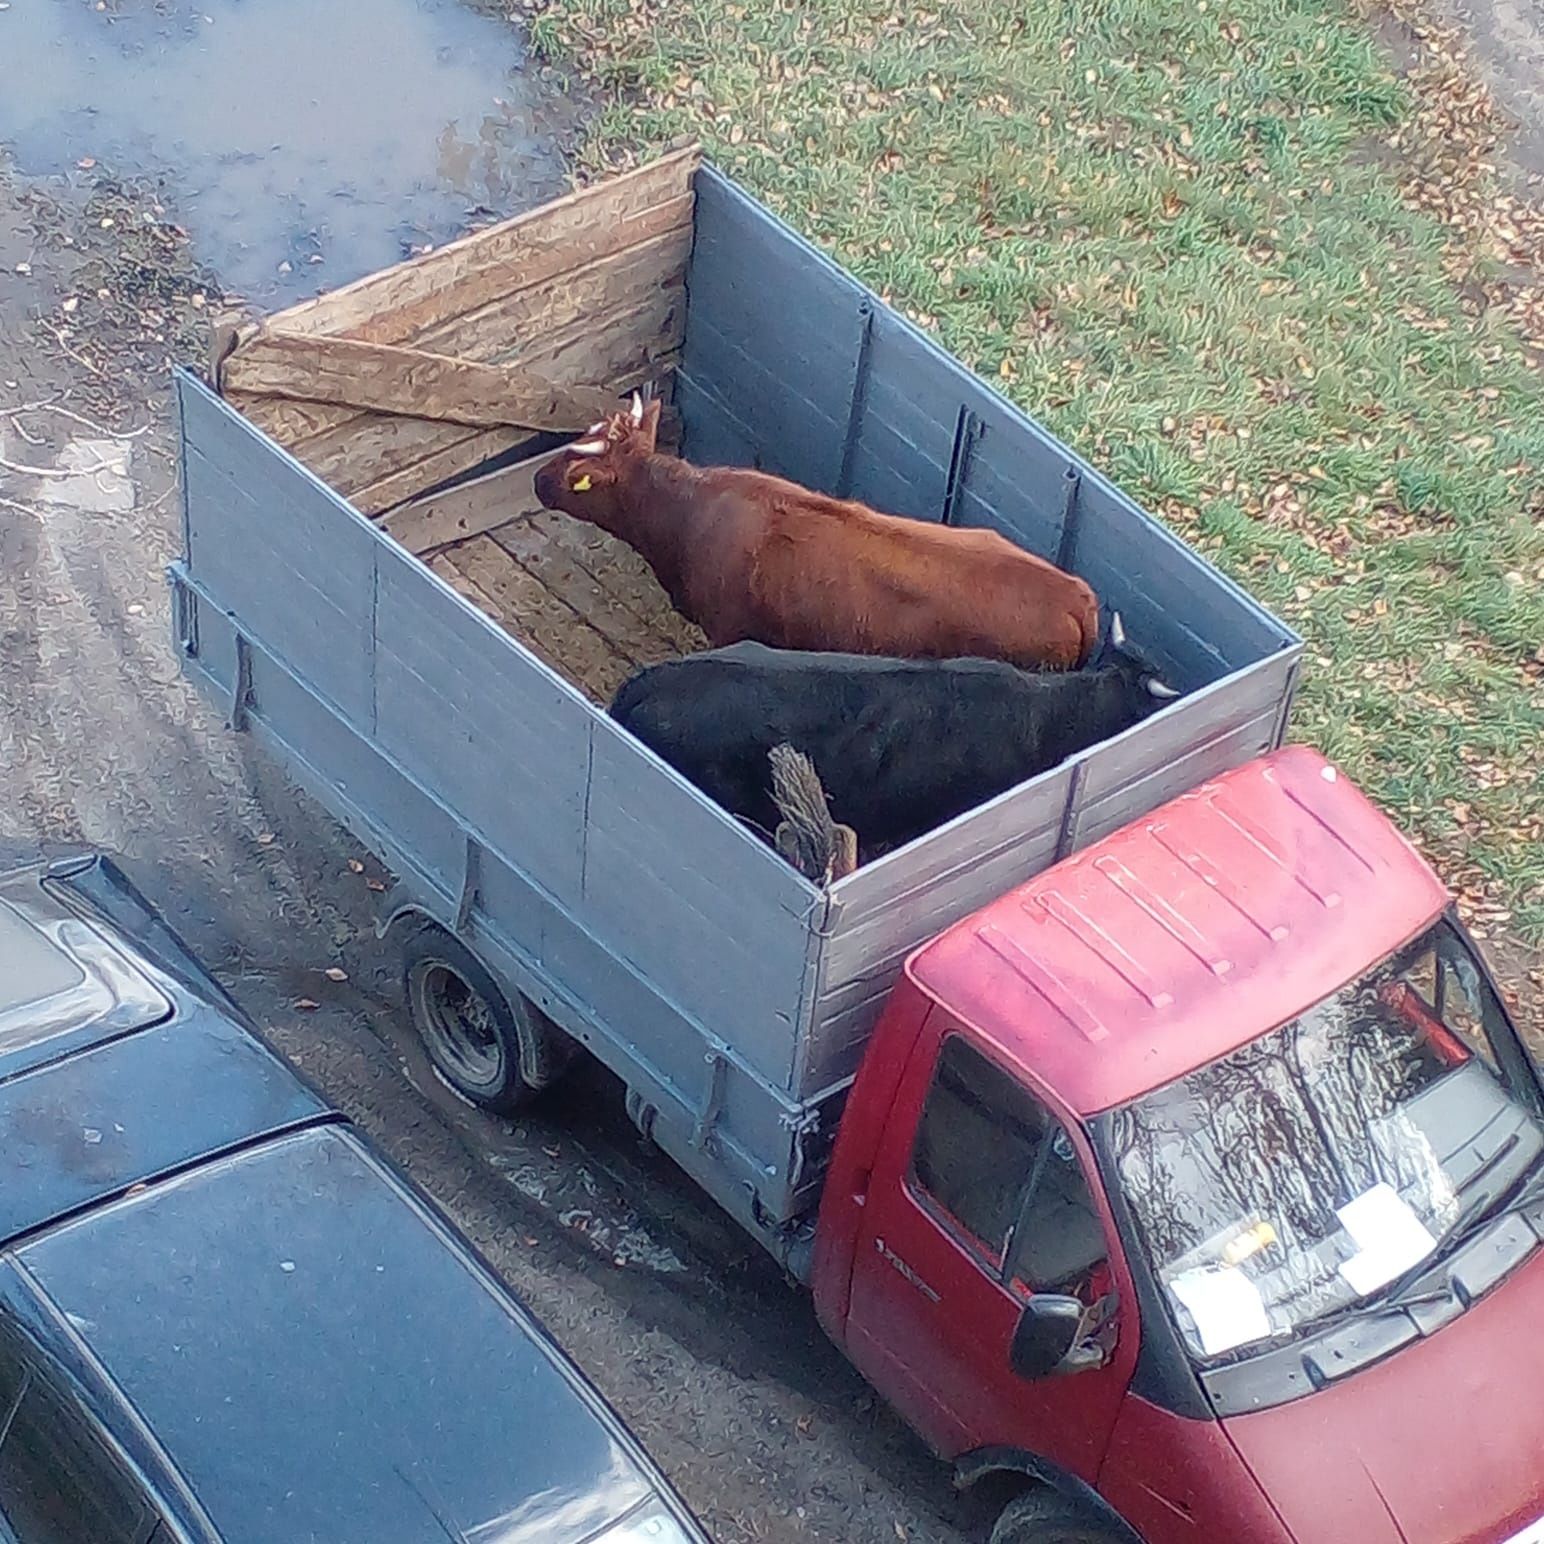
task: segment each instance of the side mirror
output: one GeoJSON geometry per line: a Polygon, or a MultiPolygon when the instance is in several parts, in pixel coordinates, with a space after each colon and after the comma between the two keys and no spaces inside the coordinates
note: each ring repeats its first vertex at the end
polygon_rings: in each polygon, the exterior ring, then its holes
{"type": "Polygon", "coordinates": [[[1107,1358],[1106,1348],[1096,1340],[1086,1338],[1112,1322],[1114,1301],[1107,1297],[1092,1312],[1075,1296],[1037,1292],[1026,1301],[1009,1349],[1009,1363],[1013,1372],[1027,1381],[1088,1370],[1102,1366],[1107,1358]]]}

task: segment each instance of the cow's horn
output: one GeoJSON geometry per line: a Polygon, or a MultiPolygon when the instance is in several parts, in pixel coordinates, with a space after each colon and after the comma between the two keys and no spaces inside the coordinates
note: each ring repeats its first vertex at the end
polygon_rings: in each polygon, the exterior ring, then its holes
{"type": "Polygon", "coordinates": [[[1146,688],[1150,695],[1159,700],[1170,700],[1176,698],[1180,695],[1179,691],[1156,678],[1149,678],[1146,682],[1146,688]]]}
{"type": "Polygon", "coordinates": [[[571,444],[569,448],[574,454],[585,456],[593,456],[602,453],[607,447],[607,441],[600,439],[582,441],[571,444]]]}
{"type": "Polygon", "coordinates": [[[644,415],[644,406],[642,398],[636,390],[632,393],[631,410],[631,418],[634,425],[641,425],[644,415]]]}
{"type": "Polygon", "coordinates": [[[1126,640],[1125,632],[1119,611],[1112,613],[1110,633],[1110,641],[1113,647],[1118,649],[1124,647],[1126,640]]]}

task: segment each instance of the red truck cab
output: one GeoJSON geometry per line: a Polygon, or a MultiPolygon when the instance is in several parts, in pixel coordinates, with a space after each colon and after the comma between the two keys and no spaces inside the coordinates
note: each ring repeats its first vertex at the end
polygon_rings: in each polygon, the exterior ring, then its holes
{"type": "Polygon", "coordinates": [[[858,1367],[965,1480],[1008,1469],[1036,1483],[1000,1520],[994,1540],[1296,1541],[1300,1544],[1536,1544],[1544,1523],[1544,1081],[1434,873],[1381,814],[1317,753],[1294,746],[1209,782],[1051,869],[943,934],[912,956],[870,1044],[841,1124],[819,1218],[813,1280],[820,1321],[858,1367]]]}

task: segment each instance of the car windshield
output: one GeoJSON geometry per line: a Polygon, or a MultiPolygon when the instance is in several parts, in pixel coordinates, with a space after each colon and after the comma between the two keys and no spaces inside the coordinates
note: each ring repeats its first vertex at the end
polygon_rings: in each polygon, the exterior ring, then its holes
{"type": "Polygon", "coordinates": [[[1392,959],[1275,1031],[1111,1114],[1108,1128],[1115,1167],[1144,1248],[1192,1356],[1205,1362],[1250,1356],[1303,1332],[1311,1325],[1388,1296],[1413,1270],[1441,1255],[1539,1172],[1544,1139],[1536,1082],[1468,945],[1457,930],[1441,923],[1392,959]]]}

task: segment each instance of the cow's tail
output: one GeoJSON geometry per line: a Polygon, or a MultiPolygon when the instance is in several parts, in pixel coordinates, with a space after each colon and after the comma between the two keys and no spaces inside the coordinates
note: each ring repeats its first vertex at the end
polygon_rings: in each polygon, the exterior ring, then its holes
{"type": "Polygon", "coordinates": [[[789,744],[778,744],[769,752],[773,800],[781,817],[774,836],[774,846],[790,864],[816,883],[831,883],[857,867],[857,837],[851,827],[837,824],[831,816],[827,796],[811,759],[789,744]]]}

